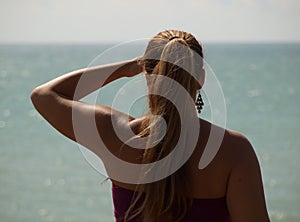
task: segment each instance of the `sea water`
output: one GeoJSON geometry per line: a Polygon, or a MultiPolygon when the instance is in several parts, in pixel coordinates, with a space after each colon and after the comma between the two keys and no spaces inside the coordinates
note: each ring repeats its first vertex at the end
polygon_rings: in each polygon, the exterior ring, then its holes
{"type": "MultiPolygon", "coordinates": [[[[14,221],[95,221],[104,222],[113,221],[113,211],[110,188],[110,182],[105,182],[105,177],[95,170],[85,159],[75,143],[65,138],[48,125],[33,108],[29,96],[32,89],[43,83],[70,71],[92,65],[97,59],[99,63],[114,62],[138,56],[144,49],[144,45],[120,46],[118,52],[110,50],[113,44],[75,45],[49,44],[51,45],[0,45],[0,200],[0,220],[5,222],[14,221]]],[[[300,221],[300,166],[299,162],[300,148],[300,44],[295,43],[285,44],[208,44],[204,44],[206,60],[213,69],[222,88],[227,107],[226,122],[227,128],[239,131],[246,135],[254,147],[260,162],[268,210],[272,221],[293,222],[300,221]]],[[[96,101],[109,105],[125,79],[105,88],[96,101]]],[[[140,111],[146,102],[140,102],[130,111],[135,115],[141,115],[140,111]]],[[[203,117],[209,120],[209,105],[205,98],[203,117]]]]}

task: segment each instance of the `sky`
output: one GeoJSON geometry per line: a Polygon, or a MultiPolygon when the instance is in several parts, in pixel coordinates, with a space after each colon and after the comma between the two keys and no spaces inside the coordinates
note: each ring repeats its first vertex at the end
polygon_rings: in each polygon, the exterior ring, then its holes
{"type": "Polygon", "coordinates": [[[153,0],[149,1],[141,0],[87,0],[83,1],[67,0],[0,0],[0,43],[89,43],[131,41],[137,39],[149,38],[161,31],[168,29],[178,29],[192,33],[199,39],[206,42],[300,42],[300,0],[294,0],[176,0],[153,0]]]}

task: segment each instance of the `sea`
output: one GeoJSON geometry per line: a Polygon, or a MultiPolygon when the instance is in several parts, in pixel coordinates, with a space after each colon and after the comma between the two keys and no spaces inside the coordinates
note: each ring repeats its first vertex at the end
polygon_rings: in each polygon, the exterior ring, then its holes
{"type": "MultiPolygon", "coordinates": [[[[36,87],[52,79],[74,70],[100,64],[110,63],[133,58],[142,54],[146,45],[142,42],[137,43],[127,42],[128,43],[58,44],[0,44],[0,222],[49,222],[53,221],[66,222],[114,222],[111,194],[111,183],[86,160],[77,144],[58,133],[36,112],[30,100],[30,92],[36,87]]],[[[300,222],[300,73],[300,43],[203,43],[206,62],[211,69],[206,75],[213,72],[223,93],[226,109],[226,127],[240,132],[247,136],[254,148],[260,163],[268,211],[272,222],[300,222]]],[[[110,105],[121,85],[130,80],[128,78],[119,80],[99,91],[97,102],[110,105]]],[[[212,121],[208,97],[204,97],[204,109],[202,118],[212,121]]],[[[137,110],[143,110],[146,103],[140,102],[131,111],[136,117],[143,114],[137,110]]],[[[123,90],[122,95],[126,97],[127,90],[123,90]]]]}

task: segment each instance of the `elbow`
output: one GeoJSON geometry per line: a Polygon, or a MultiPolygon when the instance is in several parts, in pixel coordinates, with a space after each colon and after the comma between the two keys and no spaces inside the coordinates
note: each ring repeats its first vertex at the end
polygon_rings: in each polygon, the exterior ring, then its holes
{"type": "Polygon", "coordinates": [[[30,98],[32,103],[36,108],[37,102],[38,104],[39,99],[41,96],[41,91],[40,87],[35,88],[32,92],[31,91],[30,98]]]}
{"type": "Polygon", "coordinates": [[[30,97],[32,103],[37,110],[38,110],[40,106],[44,104],[47,99],[46,99],[50,94],[50,92],[48,90],[41,86],[40,86],[36,88],[31,92],[30,97]]]}

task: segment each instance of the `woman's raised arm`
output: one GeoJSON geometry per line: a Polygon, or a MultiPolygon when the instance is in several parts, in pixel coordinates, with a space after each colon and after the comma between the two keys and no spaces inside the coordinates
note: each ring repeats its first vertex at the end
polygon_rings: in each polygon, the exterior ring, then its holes
{"type": "Polygon", "coordinates": [[[114,135],[111,131],[115,130],[114,129],[111,124],[111,115],[117,115],[118,118],[128,120],[126,121],[120,121],[120,128],[129,120],[133,118],[125,114],[117,111],[105,106],[85,103],[77,101],[108,83],[122,77],[130,77],[142,72],[142,68],[138,64],[138,59],[133,59],[127,61],[83,69],[71,72],[48,82],[34,89],[31,94],[31,99],[34,106],[41,115],[56,129],[61,133],[71,139],[85,146],[97,154],[95,145],[96,138],[91,138],[92,134],[86,133],[79,142],[76,138],[73,126],[73,119],[72,115],[76,112],[77,121],[80,121],[81,132],[88,132],[90,128],[89,122],[96,120],[98,129],[105,128],[103,131],[104,136],[113,138],[106,138],[107,140],[114,139],[114,135]]]}
{"type": "Polygon", "coordinates": [[[87,95],[98,89],[106,84],[115,80],[122,77],[130,77],[142,72],[142,68],[138,64],[138,59],[137,58],[130,60],[121,62],[82,69],[74,71],[57,78],[42,85],[38,87],[32,92],[31,97],[32,99],[36,99],[36,97],[40,92],[51,91],[58,94],[70,99],[74,100],[78,100],[87,95]],[[82,81],[80,85],[83,87],[78,88],[77,85],[79,81],[82,81]],[[74,94],[76,89],[76,95],[74,94]]]}

